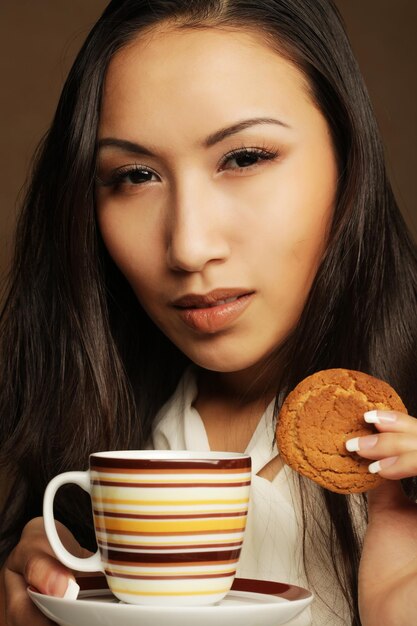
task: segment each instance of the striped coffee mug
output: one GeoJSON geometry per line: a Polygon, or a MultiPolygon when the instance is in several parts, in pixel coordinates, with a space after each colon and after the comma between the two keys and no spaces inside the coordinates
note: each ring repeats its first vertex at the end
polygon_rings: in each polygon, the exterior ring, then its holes
{"type": "Polygon", "coordinates": [[[249,455],[235,453],[174,451],[116,451],[95,453],[90,456],[90,470],[85,472],[69,472],[58,475],[48,484],[44,498],[44,520],[47,537],[58,559],[69,568],[80,571],[101,571],[105,573],[110,590],[122,601],[135,604],[182,605],[206,605],[218,602],[227,594],[233,583],[243,540],[248,508],[251,474],[251,459],[249,455]],[[77,484],[90,493],[98,551],[90,557],[81,559],[69,553],[62,544],[57,533],[53,513],[53,502],[57,488],[68,483],[77,484]]]}

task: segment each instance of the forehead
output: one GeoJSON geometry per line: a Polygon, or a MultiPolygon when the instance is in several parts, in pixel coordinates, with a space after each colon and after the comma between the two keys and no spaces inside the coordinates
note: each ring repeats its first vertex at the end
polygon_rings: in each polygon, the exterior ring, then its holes
{"type": "Polygon", "coordinates": [[[176,115],[182,122],[189,113],[189,120],[199,117],[201,124],[209,117],[214,126],[227,124],[227,117],[230,113],[232,123],[236,121],[236,116],[250,116],[257,113],[260,108],[279,106],[281,115],[291,118],[298,106],[314,105],[309,94],[308,83],[301,71],[290,61],[266,44],[264,37],[256,32],[215,28],[199,29],[181,29],[161,27],[140,34],[114,56],[109,65],[106,77],[101,115],[101,126],[112,127],[116,122],[122,133],[125,120],[142,127],[151,125],[156,120],[172,119],[176,115]]]}

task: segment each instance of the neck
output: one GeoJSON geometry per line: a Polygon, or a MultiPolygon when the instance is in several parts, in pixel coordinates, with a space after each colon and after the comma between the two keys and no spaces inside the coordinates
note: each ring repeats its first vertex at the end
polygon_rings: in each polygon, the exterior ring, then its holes
{"type": "Polygon", "coordinates": [[[209,443],[210,449],[217,450],[240,452],[245,451],[261,418],[271,399],[270,394],[261,393],[260,389],[255,391],[252,387],[249,394],[236,378],[226,377],[215,372],[208,372],[204,370],[198,373],[198,394],[193,404],[204,424],[209,443]]]}
{"type": "Polygon", "coordinates": [[[237,372],[216,372],[202,369],[198,371],[198,384],[199,396],[203,396],[221,399],[240,406],[255,404],[267,405],[276,396],[277,379],[273,379],[258,368],[253,367],[237,372]]]}

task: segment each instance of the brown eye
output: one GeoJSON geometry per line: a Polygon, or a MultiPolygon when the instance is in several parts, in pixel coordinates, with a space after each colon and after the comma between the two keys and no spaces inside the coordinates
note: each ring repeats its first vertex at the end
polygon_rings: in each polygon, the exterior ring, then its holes
{"type": "Polygon", "coordinates": [[[108,178],[98,180],[98,182],[101,186],[110,187],[116,190],[124,187],[135,186],[139,186],[149,182],[153,182],[159,179],[156,173],[150,169],[143,166],[134,165],[136,166],[128,166],[120,168],[111,172],[108,178]]]}
{"type": "Polygon", "coordinates": [[[263,161],[272,160],[277,156],[277,152],[272,152],[261,149],[242,149],[233,151],[225,155],[221,163],[220,170],[239,170],[246,169],[259,164],[263,161]]]}
{"type": "Polygon", "coordinates": [[[259,155],[251,153],[244,153],[237,156],[233,159],[238,167],[241,168],[248,167],[257,163],[260,158],[259,155]]]}
{"type": "Polygon", "coordinates": [[[150,181],[154,174],[150,170],[144,169],[135,169],[126,173],[123,178],[123,182],[130,184],[135,184],[133,185],[139,184],[150,181]]]}

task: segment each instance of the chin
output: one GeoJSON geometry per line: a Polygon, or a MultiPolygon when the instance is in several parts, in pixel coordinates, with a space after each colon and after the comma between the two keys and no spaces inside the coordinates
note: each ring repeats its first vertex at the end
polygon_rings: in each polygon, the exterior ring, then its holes
{"type": "Polygon", "coordinates": [[[234,354],[227,351],[222,352],[218,350],[211,353],[207,353],[203,350],[190,351],[187,355],[195,365],[210,371],[222,373],[232,373],[246,370],[254,366],[258,363],[263,360],[263,355],[256,355],[251,356],[247,354],[234,354]]]}
{"type": "Polygon", "coordinates": [[[196,365],[207,370],[220,373],[234,373],[246,371],[262,365],[281,343],[285,336],[283,332],[276,336],[267,335],[261,336],[257,332],[254,337],[251,333],[241,333],[238,337],[232,334],[200,338],[199,340],[183,341],[175,341],[175,337],[171,337],[171,341],[196,365]]]}

